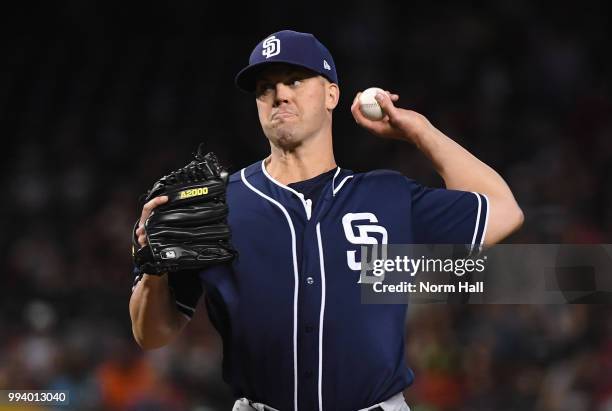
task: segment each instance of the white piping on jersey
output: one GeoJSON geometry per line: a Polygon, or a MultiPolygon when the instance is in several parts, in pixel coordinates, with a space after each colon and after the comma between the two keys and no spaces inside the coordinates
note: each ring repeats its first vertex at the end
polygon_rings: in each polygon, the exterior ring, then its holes
{"type": "MultiPolygon", "coordinates": [[[[298,278],[297,253],[296,248],[296,236],[294,227],[290,215],[282,204],[258,190],[248,182],[245,176],[245,169],[241,169],[241,178],[243,182],[247,187],[260,196],[277,206],[282,212],[287,220],[290,230],[292,242],[292,254],[294,274],[294,298],[293,327],[293,351],[294,373],[294,410],[298,411],[298,377],[297,354],[297,334],[298,292],[299,281],[298,278]]],[[[262,167],[265,174],[266,172],[262,161],[262,167]]]]}
{"type": "Polygon", "coordinates": [[[353,175],[351,175],[346,177],[341,181],[341,182],[338,187],[333,189],[333,196],[337,195],[336,194],[342,187],[346,182],[348,179],[353,178],[353,175]]]}
{"type": "Polygon", "coordinates": [[[322,388],[323,344],[323,333],[324,317],[326,293],[326,287],[325,270],[323,250],[320,228],[320,221],[316,226],[317,238],[318,244],[320,265],[321,281],[321,301],[319,325],[319,358],[318,387],[319,407],[319,411],[323,411],[322,400],[322,388]]]}
{"type": "Polygon", "coordinates": [[[305,199],[304,195],[293,189],[279,182],[269,175],[266,169],[265,164],[265,160],[263,160],[261,164],[262,170],[265,176],[275,184],[282,188],[288,190],[299,197],[304,207],[306,214],[307,220],[310,220],[312,211],[312,201],[309,199],[305,199]]]}
{"type": "Polygon", "coordinates": [[[190,307],[184,304],[179,302],[180,301],[175,300],[175,303],[179,306],[193,313],[195,313],[195,308],[190,307]]]}
{"type": "Polygon", "coordinates": [[[481,208],[482,204],[481,203],[481,199],[478,193],[474,192],[471,192],[477,197],[478,203],[478,207],[475,226],[473,237],[471,244],[470,250],[470,254],[472,253],[475,245],[480,219],[481,208]]]}
{"type": "Polygon", "coordinates": [[[335,180],[336,178],[339,174],[341,169],[339,168],[341,167],[337,167],[337,169],[333,177],[332,182],[332,191],[335,195],[335,180]]]}
{"type": "MultiPolygon", "coordinates": [[[[189,311],[194,315],[196,310],[195,309],[188,306],[179,302],[180,301],[175,300],[175,304],[189,311]]],[[[179,310],[180,314],[182,314],[187,320],[191,321],[192,317],[183,312],[179,310]]]]}
{"type": "Polygon", "coordinates": [[[481,194],[486,200],[486,204],[487,208],[486,212],[485,221],[481,238],[481,240],[479,248],[479,252],[481,252],[484,243],[485,237],[487,230],[488,219],[491,205],[488,198],[485,194],[481,194]]]}

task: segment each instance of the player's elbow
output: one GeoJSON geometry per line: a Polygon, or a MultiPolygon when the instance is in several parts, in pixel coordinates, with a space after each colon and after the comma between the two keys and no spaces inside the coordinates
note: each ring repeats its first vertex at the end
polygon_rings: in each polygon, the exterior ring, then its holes
{"type": "Polygon", "coordinates": [[[135,340],[142,349],[149,350],[160,348],[169,344],[179,336],[189,321],[187,317],[174,310],[169,313],[167,318],[163,319],[158,316],[154,318],[146,318],[138,317],[132,321],[132,332],[135,340]]]}
{"type": "Polygon", "coordinates": [[[160,330],[156,330],[156,332],[152,332],[150,331],[146,333],[136,327],[133,327],[132,330],[133,335],[136,342],[143,350],[151,350],[161,348],[167,345],[174,339],[174,335],[166,331],[160,330]]]}
{"type": "Polygon", "coordinates": [[[505,223],[506,227],[505,226],[506,231],[505,236],[507,236],[513,233],[519,229],[523,225],[524,219],[524,213],[520,207],[513,198],[507,201],[507,205],[506,203],[504,213],[502,218],[505,223]]]}
{"type": "Polygon", "coordinates": [[[512,232],[516,231],[521,228],[524,222],[525,218],[524,213],[518,204],[515,203],[516,207],[513,213],[513,228],[512,232]]]}
{"type": "Polygon", "coordinates": [[[135,340],[137,343],[142,349],[146,351],[161,348],[167,345],[158,341],[149,340],[135,336],[135,340]]]}
{"type": "Polygon", "coordinates": [[[158,348],[160,347],[154,345],[154,340],[150,338],[147,338],[145,333],[137,326],[133,325],[132,328],[132,334],[136,343],[144,350],[148,350],[158,348]]]}
{"type": "Polygon", "coordinates": [[[523,211],[513,198],[502,201],[495,201],[490,204],[491,209],[489,219],[488,229],[485,235],[485,245],[488,246],[498,243],[519,229],[523,225],[525,218],[523,211]]]}

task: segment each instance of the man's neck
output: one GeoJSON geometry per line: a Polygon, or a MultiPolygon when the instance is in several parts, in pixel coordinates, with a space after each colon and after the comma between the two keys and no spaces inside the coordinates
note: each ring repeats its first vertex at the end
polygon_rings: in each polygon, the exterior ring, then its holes
{"type": "Polygon", "coordinates": [[[329,138],[311,140],[290,151],[286,151],[272,145],[270,155],[265,161],[265,166],[268,173],[276,180],[285,185],[312,178],[336,167],[333,151],[331,135],[329,138]]]}

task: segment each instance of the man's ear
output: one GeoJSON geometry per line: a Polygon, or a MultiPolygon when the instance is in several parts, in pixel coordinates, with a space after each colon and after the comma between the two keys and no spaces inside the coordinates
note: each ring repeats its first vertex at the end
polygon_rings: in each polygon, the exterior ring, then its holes
{"type": "Polygon", "coordinates": [[[340,94],[339,88],[337,84],[328,82],[326,85],[326,108],[329,110],[333,110],[338,105],[340,94]]]}

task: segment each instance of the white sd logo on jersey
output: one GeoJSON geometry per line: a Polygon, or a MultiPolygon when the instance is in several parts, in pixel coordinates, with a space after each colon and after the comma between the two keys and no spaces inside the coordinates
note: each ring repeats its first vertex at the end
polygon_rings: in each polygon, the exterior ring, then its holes
{"type": "MultiPolygon", "coordinates": [[[[378,223],[377,217],[372,213],[348,213],[342,217],[342,223],[347,240],[352,244],[364,246],[373,246],[370,260],[365,256],[367,264],[371,264],[376,259],[378,259],[378,246],[383,245],[381,248],[381,259],[386,259],[387,253],[386,246],[388,243],[388,235],[387,231],[383,226],[371,223],[378,223]],[[366,221],[370,224],[354,224],[361,221],[366,221]],[[357,229],[358,234],[356,236],[353,228],[357,229]],[[376,236],[371,235],[376,233],[376,236]]],[[[356,261],[356,250],[347,251],[347,264],[351,270],[362,271],[362,266],[361,261],[356,261]]],[[[362,261],[364,257],[362,254],[362,261]]]]}
{"type": "Polygon", "coordinates": [[[274,36],[270,36],[263,41],[262,48],[263,46],[262,54],[267,58],[280,54],[280,41],[274,36]]]}

